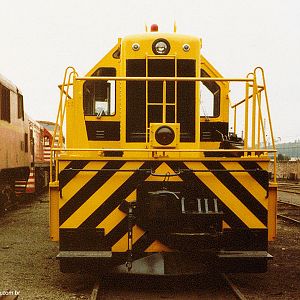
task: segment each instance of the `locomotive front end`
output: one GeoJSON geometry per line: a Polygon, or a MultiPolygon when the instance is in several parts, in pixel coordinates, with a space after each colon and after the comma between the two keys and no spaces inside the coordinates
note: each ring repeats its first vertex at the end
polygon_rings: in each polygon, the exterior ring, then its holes
{"type": "MultiPolygon", "coordinates": [[[[62,96],[66,95],[65,105],[62,100],[59,117],[63,120],[66,113],[66,148],[53,148],[52,153],[56,168],[50,188],[51,208],[51,238],[60,242],[59,258],[62,271],[85,270],[89,267],[100,272],[126,272],[158,275],[202,272],[204,265],[224,271],[261,272],[266,270],[268,255],[268,241],[274,238],[276,230],[275,216],[276,184],[268,185],[268,150],[248,146],[248,136],[244,140],[229,132],[229,82],[201,54],[201,39],[192,36],[162,33],[154,26],[149,32],[120,39],[115,47],[83,77],[79,77],[73,68],[62,87],[62,96]],[[70,79],[73,75],[73,95],[69,96],[70,79]]],[[[248,89],[256,84],[255,79],[242,79],[248,89]]]]}

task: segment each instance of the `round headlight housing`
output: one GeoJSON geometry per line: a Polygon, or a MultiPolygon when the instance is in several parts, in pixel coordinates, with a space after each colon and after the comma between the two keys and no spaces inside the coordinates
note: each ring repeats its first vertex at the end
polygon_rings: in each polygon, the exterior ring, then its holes
{"type": "Polygon", "coordinates": [[[167,55],[169,53],[170,49],[170,45],[168,41],[164,39],[158,39],[154,41],[152,45],[152,49],[154,53],[154,54],[159,55],[167,55]]]}
{"type": "Polygon", "coordinates": [[[138,43],[134,43],[132,46],[132,48],[134,51],[138,51],[140,49],[140,45],[138,43]]]}
{"type": "Polygon", "coordinates": [[[185,52],[188,52],[190,49],[190,45],[188,44],[184,44],[183,47],[182,47],[185,52]]]}
{"type": "Polygon", "coordinates": [[[175,133],[173,129],[168,126],[165,126],[165,125],[158,128],[155,133],[155,138],[158,143],[164,146],[166,146],[170,144],[174,141],[175,137],[175,133]]]}

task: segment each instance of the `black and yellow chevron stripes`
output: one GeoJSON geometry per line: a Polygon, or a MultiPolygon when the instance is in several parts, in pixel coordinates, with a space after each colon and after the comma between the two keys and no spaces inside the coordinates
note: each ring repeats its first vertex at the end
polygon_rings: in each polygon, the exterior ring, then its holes
{"type": "MultiPolygon", "coordinates": [[[[164,181],[163,174],[179,174],[168,178],[169,180],[181,182],[197,188],[204,197],[218,198],[222,204],[222,209],[224,213],[224,221],[230,228],[266,229],[267,225],[267,208],[268,174],[257,162],[253,161],[191,161],[187,162],[173,161],[127,161],[123,160],[99,161],[78,160],[76,161],[63,162],[60,166],[59,181],[61,196],[60,202],[59,217],[60,228],[103,228],[105,233],[104,243],[116,252],[122,252],[127,250],[127,241],[128,221],[126,212],[119,208],[124,200],[129,201],[136,200],[136,189],[146,181],[164,181]],[[154,172],[163,176],[152,176],[154,172]]],[[[163,240],[157,241],[152,235],[135,224],[133,228],[134,246],[134,251],[171,251],[165,244],[163,240]]]]}

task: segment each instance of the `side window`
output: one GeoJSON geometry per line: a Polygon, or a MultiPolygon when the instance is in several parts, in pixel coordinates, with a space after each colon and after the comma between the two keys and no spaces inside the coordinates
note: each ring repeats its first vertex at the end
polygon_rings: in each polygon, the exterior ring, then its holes
{"type": "Polygon", "coordinates": [[[24,138],[25,149],[24,150],[27,154],[28,152],[28,133],[25,133],[24,138]]]}
{"type": "Polygon", "coordinates": [[[24,114],[23,99],[23,95],[19,94],[18,95],[18,118],[24,120],[24,114]]]}
{"type": "MultiPolygon", "coordinates": [[[[84,115],[96,115],[100,117],[103,116],[110,116],[115,115],[116,111],[116,91],[115,81],[111,80],[112,81],[85,81],[83,88],[83,99],[84,115]]],[[[95,76],[116,77],[116,70],[113,68],[100,68],[91,76],[95,76]]]]}
{"type": "Polygon", "coordinates": [[[0,104],[1,120],[6,120],[4,121],[10,122],[11,121],[10,114],[10,90],[4,86],[2,85],[0,85],[1,90],[0,97],[0,104]]]}
{"type": "MultiPolygon", "coordinates": [[[[203,117],[218,117],[220,114],[220,87],[216,82],[212,81],[208,81],[204,82],[200,82],[200,116],[203,117]]],[[[201,77],[210,77],[202,68],[201,70],[201,77]]]]}

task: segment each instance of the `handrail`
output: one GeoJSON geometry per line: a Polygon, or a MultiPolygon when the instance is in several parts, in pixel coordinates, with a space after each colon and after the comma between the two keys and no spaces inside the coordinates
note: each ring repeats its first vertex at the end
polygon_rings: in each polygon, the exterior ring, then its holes
{"type": "MultiPolygon", "coordinates": [[[[56,151],[73,152],[71,151],[86,152],[90,151],[93,152],[127,152],[162,152],[166,153],[171,152],[169,153],[186,152],[192,152],[196,153],[207,152],[221,152],[219,153],[225,152],[223,153],[230,152],[245,152],[245,150],[243,149],[177,149],[157,148],[53,148],[52,151],[56,151]]],[[[274,153],[278,151],[275,149],[271,149],[267,148],[265,149],[248,149],[248,152],[267,153],[274,153]]]]}
{"type": "MultiPolygon", "coordinates": [[[[60,96],[59,107],[53,134],[51,149],[54,153],[54,158],[51,151],[50,160],[50,178],[52,181],[53,172],[52,168],[53,164],[53,160],[57,159],[57,155],[53,149],[55,149],[55,144],[59,143],[58,144],[59,148],[63,146],[63,125],[66,107],[67,100],[72,98],[69,94],[69,87],[74,84],[71,82],[72,78],[76,77],[77,73],[74,67],[69,66],[65,71],[64,75],[63,84],[59,85],[60,91],[60,96]]],[[[57,171],[55,180],[58,180],[57,175],[57,171]]]]}
{"type": "Polygon", "coordinates": [[[224,81],[229,82],[227,81],[238,82],[253,82],[253,79],[247,78],[236,78],[204,77],[108,77],[104,76],[98,77],[100,76],[96,76],[92,77],[76,77],[76,80],[85,81],[97,81],[101,80],[106,81],[147,81],[190,81],[194,82],[197,81],[220,81],[220,82],[224,81]]]}
{"type": "MultiPolygon", "coordinates": [[[[247,78],[251,77],[252,81],[247,81],[245,85],[245,98],[233,104],[229,103],[232,110],[233,108],[234,117],[233,115],[234,121],[233,127],[234,129],[234,133],[236,133],[237,118],[236,116],[237,112],[237,108],[244,104],[244,122],[245,120],[244,129],[244,146],[245,154],[248,150],[249,128],[249,123],[251,126],[251,153],[253,148],[260,148],[261,140],[262,135],[263,143],[264,147],[267,148],[267,143],[266,139],[265,126],[263,122],[262,109],[262,96],[264,93],[264,101],[267,113],[268,118],[268,122],[272,141],[272,149],[275,150],[275,143],[271,119],[270,112],[268,97],[264,72],[261,67],[256,67],[253,73],[248,73],[247,78]],[[249,118],[249,101],[252,100],[251,123],[250,124],[249,118]],[[258,70],[262,74],[260,75],[263,84],[258,84],[258,70]],[[252,93],[250,95],[250,89],[252,89],[252,93]]],[[[276,155],[274,155],[274,182],[276,182],[276,155]]]]}
{"type": "MultiPolygon", "coordinates": [[[[65,72],[64,77],[63,84],[59,85],[60,91],[60,97],[59,108],[54,131],[52,145],[52,152],[50,162],[52,167],[54,159],[57,163],[59,152],[78,151],[78,152],[87,151],[93,152],[118,151],[129,152],[168,153],[182,153],[186,152],[201,153],[207,152],[222,153],[231,152],[244,153],[244,157],[267,153],[276,153],[274,136],[273,132],[264,72],[261,67],[256,67],[253,73],[249,73],[246,78],[199,77],[177,77],[177,73],[174,77],[132,77],[90,76],[78,77],[76,70],[72,67],[68,67],[65,72]],[[123,149],[83,149],[71,148],[65,149],[63,146],[63,126],[67,101],[73,98],[69,94],[69,89],[76,80],[81,81],[145,81],[147,90],[149,81],[159,81],[163,82],[163,116],[166,116],[166,105],[170,105],[166,101],[166,83],[171,81],[178,82],[207,82],[211,81],[218,82],[240,82],[245,83],[245,98],[233,104],[230,101],[230,106],[234,111],[234,133],[236,133],[237,127],[237,110],[243,103],[245,108],[244,117],[244,145],[243,149],[145,149],[123,149]],[[263,103],[267,113],[272,142],[272,149],[267,147],[265,131],[265,125],[263,121],[262,110],[263,103]],[[263,149],[261,149],[261,136],[263,140],[263,149]],[[58,145],[55,145],[57,136],[58,136],[58,145]],[[258,77],[263,82],[258,84],[258,77]],[[250,109],[250,101],[252,101],[252,105],[250,109]]],[[[274,154],[274,182],[276,182],[276,154],[274,154]]],[[[146,95],[146,106],[152,104],[148,102],[148,95],[146,95]]],[[[52,179],[52,170],[50,170],[51,174],[52,179]]],[[[146,131],[148,131],[146,123],[146,131]]],[[[58,175],[56,174],[56,181],[58,175]]]]}

